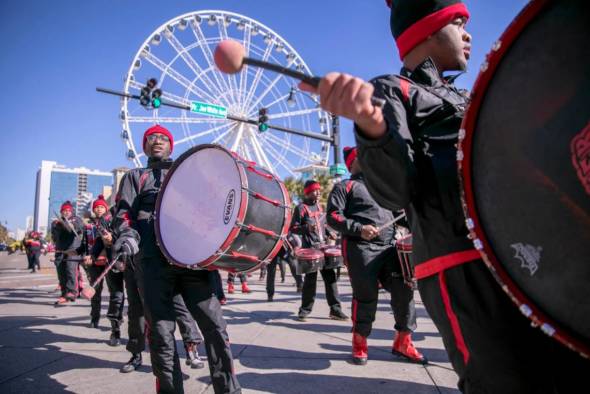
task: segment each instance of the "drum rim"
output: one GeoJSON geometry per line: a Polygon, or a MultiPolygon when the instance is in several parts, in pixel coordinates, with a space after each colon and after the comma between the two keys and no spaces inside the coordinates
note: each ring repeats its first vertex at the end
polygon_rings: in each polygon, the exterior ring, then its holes
{"type": "Polygon", "coordinates": [[[475,202],[472,180],[472,160],[473,138],[481,106],[484,101],[487,91],[497,69],[501,64],[506,53],[533,19],[553,3],[549,0],[532,0],[522,10],[503,33],[488,55],[472,89],[471,101],[460,129],[459,136],[457,157],[462,207],[466,220],[466,224],[469,231],[469,237],[496,281],[524,315],[540,328],[544,333],[585,357],[590,357],[590,347],[579,340],[566,329],[540,309],[519,287],[512,279],[501,264],[483,230],[475,202]]]}
{"type": "MultiPolygon", "coordinates": [[[[155,223],[154,223],[156,238],[159,248],[170,263],[176,266],[189,269],[194,269],[201,268],[205,269],[216,261],[227,247],[233,242],[240,232],[239,226],[234,226],[223,243],[219,247],[218,251],[206,259],[192,264],[183,264],[174,259],[162,240],[160,229],[159,213],[164,193],[163,192],[168,184],[173,174],[182,163],[195,152],[205,149],[218,149],[223,151],[229,155],[235,163],[236,158],[231,151],[220,145],[216,144],[201,144],[191,148],[184,152],[176,159],[166,175],[159,192],[156,201],[155,223]]],[[[248,205],[248,193],[243,189],[247,189],[247,180],[243,168],[236,165],[239,172],[242,189],[241,191],[242,197],[239,210],[235,221],[243,221],[248,205]]]]}

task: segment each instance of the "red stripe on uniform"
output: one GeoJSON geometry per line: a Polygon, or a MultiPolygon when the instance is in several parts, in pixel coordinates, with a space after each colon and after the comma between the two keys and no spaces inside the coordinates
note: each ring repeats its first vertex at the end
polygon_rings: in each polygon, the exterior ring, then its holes
{"type": "Polygon", "coordinates": [[[410,97],[409,89],[410,87],[410,82],[405,79],[401,78],[400,81],[400,86],[404,102],[408,102],[410,97]]]}
{"type": "Polygon", "coordinates": [[[465,343],[463,335],[459,324],[458,319],[454,312],[452,308],[451,302],[446,283],[446,280],[444,276],[444,272],[439,272],[439,283],[441,294],[442,299],[445,307],[445,311],[450,324],[455,339],[455,343],[457,348],[462,354],[465,365],[467,365],[469,358],[469,352],[465,343]]]}
{"type": "Polygon", "coordinates": [[[426,261],[415,266],[415,275],[418,280],[433,275],[450,268],[472,261],[480,259],[481,257],[480,253],[474,249],[452,253],[447,255],[434,258],[426,261]]]}
{"type": "Polygon", "coordinates": [[[331,215],[333,219],[340,223],[344,222],[344,218],[336,213],[337,212],[332,212],[331,215]]]}

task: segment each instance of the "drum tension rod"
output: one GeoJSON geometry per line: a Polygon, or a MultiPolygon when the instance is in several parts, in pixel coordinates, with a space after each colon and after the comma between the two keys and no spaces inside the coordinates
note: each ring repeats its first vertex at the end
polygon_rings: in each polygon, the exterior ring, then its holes
{"type": "Polygon", "coordinates": [[[246,230],[250,232],[254,232],[263,234],[275,239],[280,239],[281,237],[273,231],[264,229],[250,224],[251,225],[246,225],[242,223],[237,223],[237,225],[246,230]]]}
{"type": "Polygon", "coordinates": [[[246,191],[252,196],[257,199],[259,199],[267,202],[277,207],[288,208],[280,202],[281,201],[271,199],[259,193],[253,191],[247,188],[241,188],[246,191]]]}

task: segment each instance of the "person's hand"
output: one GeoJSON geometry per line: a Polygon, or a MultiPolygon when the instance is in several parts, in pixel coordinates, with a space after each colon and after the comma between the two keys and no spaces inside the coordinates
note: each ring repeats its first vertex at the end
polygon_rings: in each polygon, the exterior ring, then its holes
{"type": "Polygon", "coordinates": [[[132,238],[127,238],[121,237],[123,238],[118,238],[113,247],[115,252],[115,253],[125,255],[123,256],[131,257],[138,253],[139,249],[136,241],[132,238]]]}
{"type": "Polygon", "coordinates": [[[347,74],[332,72],[322,78],[317,88],[303,82],[298,85],[301,90],[319,95],[321,106],[324,110],[336,115],[343,116],[354,121],[367,137],[372,138],[378,138],[384,135],[387,127],[383,115],[382,109],[372,104],[371,101],[374,91],[373,85],[359,78],[347,74]]]}
{"type": "Polygon", "coordinates": [[[378,236],[379,232],[377,228],[375,226],[371,225],[363,225],[362,228],[361,233],[361,237],[365,240],[370,240],[378,236]]]}
{"type": "Polygon", "coordinates": [[[86,267],[87,265],[87,267],[92,265],[92,257],[88,255],[84,256],[84,258],[83,262],[86,267]]]}

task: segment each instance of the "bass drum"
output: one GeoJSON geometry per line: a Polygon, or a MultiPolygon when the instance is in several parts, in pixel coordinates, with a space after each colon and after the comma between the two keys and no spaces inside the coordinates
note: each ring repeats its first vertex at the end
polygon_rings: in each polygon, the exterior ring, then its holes
{"type": "Polygon", "coordinates": [[[590,3],[586,0],[565,1],[531,1],[494,46],[485,63],[473,89],[472,102],[464,120],[458,157],[467,225],[475,245],[498,282],[525,315],[549,335],[585,356],[590,356],[590,49],[587,41],[590,36],[590,3]]]}
{"type": "Polygon", "coordinates": [[[222,269],[232,272],[247,272],[255,270],[270,262],[280,249],[287,234],[291,219],[290,198],[284,184],[270,172],[218,145],[204,144],[192,148],[178,158],[169,171],[157,199],[155,227],[158,242],[163,253],[172,264],[188,268],[222,269]]]}

